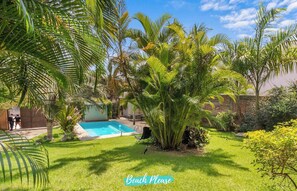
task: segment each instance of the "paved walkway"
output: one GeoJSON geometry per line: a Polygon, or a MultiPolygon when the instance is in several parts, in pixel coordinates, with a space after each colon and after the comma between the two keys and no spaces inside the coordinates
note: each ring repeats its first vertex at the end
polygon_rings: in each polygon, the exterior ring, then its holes
{"type": "Polygon", "coordinates": [[[143,131],[143,127],[148,126],[145,121],[140,121],[138,120],[137,122],[137,119],[135,125],[133,125],[133,121],[132,120],[128,120],[127,118],[122,117],[119,119],[115,119],[115,121],[117,121],[130,127],[134,129],[137,133],[141,133],[141,135],[143,131]]]}
{"type": "Polygon", "coordinates": [[[27,138],[27,139],[31,139],[47,132],[47,127],[37,127],[33,128],[27,128],[19,129],[11,131],[7,131],[13,134],[18,134],[23,136],[27,138]]]}

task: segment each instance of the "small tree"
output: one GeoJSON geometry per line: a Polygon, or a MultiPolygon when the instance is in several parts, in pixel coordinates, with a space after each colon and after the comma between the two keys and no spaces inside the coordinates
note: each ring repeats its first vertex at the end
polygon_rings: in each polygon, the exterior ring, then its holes
{"type": "Polygon", "coordinates": [[[296,27],[290,27],[286,29],[281,29],[273,34],[269,33],[267,29],[271,26],[271,24],[279,15],[284,9],[274,9],[268,10],[262,5],[260,5],[257,15],[255,30],[255,36],[251,38],[246,38],[239,42],[236,46],[236,54],[233,60],[233,68],[236,68],[236,70],[245,76],[253,86],[255,91],[256,99],[256,111],[259,111],[260,105],[259,106],[260,98],[260,91],[264,83],[270,78],[274,75],[276,75],[281,71],[287,71],[292,70],[293,66],[294,60],[296,60],[296,49],[292,46],[296,33],[296,27]]]}
{"type": "Polygon", "coordinates": [[[249,140],[248,138],[245,142],[246,146],[254,153],[256,158],[253,163],[259,166],[257,171],[262,172],[263,176],[270,176],[273,180],[277,179],[281,181],[281,185],[291,187],[289,186],[293,186],[297,190],[297,182],[296,184],[297,176],[297,120],[292,120],[292,121],[280,124],[281,125],[276,126],[274,131],[269,132],[265,132],[264,130],[248,133],[249,140]],[[290,185],[285,184],[288,179],[290,185]]]}
{"type": "Polygon", "coordinates": [[[73,140],[74,138],[74,133],[73,133],[75,125],[78,123],[81,118],[81,114],[79,112],[76,107],[72,106],[64,105],[59,112],[56,118],[59,123],[61,129],[63,130],[64,134],[64,140],[73,140]]]}

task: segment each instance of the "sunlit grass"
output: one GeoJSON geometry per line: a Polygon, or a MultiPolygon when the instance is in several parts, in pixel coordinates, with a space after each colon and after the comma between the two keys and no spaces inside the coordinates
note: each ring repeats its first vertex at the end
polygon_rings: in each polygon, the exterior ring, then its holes
{"type": "MultiPolygon", "coordinates": [[[[257,190],[271,190],[271,182],[266,178],[262,178],[251,163],[253,159],[252,154],[243,147],[242,140],[231,135],[233,134],[211,131],[211,137],[210,144],[206,146],[204,155],[201,156],[192,154],[182,155],[178,155],[167,152],[158,152],[149,149],[145,156],[143,153],[145,145],[139,144],[133,136],[113,138],[89,141],[59,142],[59,130],[55,130],[55,141],[51,143],[44,143],[50,154],[50,185],[48,190],[201,190],[248,190],[252,191],[257,190]],[[149,185],[137,187],[128,187],[124,185],[124,179],[130,174],[134,176],[142,176],[147,173],[149,175],[170,175],[174,177],[174,182],[167,185],[149,185]]],[[[2,186],[2,190],[20,190],[20,185],[16,179],[13,184],[7,183],[2,186]]],[[[27,188],[24,183],[23,188],[27,188]]]]}

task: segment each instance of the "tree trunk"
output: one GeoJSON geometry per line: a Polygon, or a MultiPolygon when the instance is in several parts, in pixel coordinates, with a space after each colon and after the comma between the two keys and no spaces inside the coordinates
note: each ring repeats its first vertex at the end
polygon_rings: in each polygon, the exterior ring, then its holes
{"type": "Polygon", "coordinates": [[[259,105],[260,99],[259,101],[260,97],[260,92],[258,86],[256,86],[255,94],[256,98],[256,110],[257,114],[260,108],[260,103],[259,105]]]}
{"type": "Polygon", "coordinates": [[[258,84],[257,84],[255,89],[255,93],[256,97],[255,96],[256,100],[256,109],[255,107],[256,111],[255,109],[256,113],[256,129],[258,130],[262,128],[259,120],[260,119],[259,115],[260,105],[260,92],[258,84]]]}
{"type": "Polygon", "coordinates": [[[47,140],[51,141],[53,138],[53,120],[47,120],[47,140]]]}
{"type": "Polygon", "coordinates": [[[238,119],[238,123],[241,124],[243,117],[243,115],[241,111],[240,100],[240,95],[235,96],[237,97],[236,100],[236,107],[238,119]]]}
{"type": "Polygon", "coordinates": [[[133,107],[133,125],[135,125],[135,109],[133,107]]]}

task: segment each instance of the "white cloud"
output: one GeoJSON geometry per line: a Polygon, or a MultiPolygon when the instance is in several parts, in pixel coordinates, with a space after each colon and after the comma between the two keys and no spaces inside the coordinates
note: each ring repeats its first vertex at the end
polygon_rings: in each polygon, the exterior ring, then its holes
{"type": "Polygon", "coordinates": [[[245,2],[245,0],[230,0],[229,3],[230,4],[234,4],[241,3],[245,2]]]}
{"type": "Polygon", "coordinates": [[[265,32],[269,34],[273,34],[280,30],[279,28],[267,28],[266,27],[265,32]]]}
{"type": "Polygon", "coordinates": [[[289,13],[295,9],[297,9],[297,2],[292,2],[294,3],[289,4],[287,8],[287,13],[289,13]]]}
{"type": "Polygon", "coordinates": [[[184,5],[185,7],[186,2],[182,0],[172,0],[174,1],[170,1],[169,3],[173,8],[178,9],[183,7],[184,5]]]}
{"type": "Polygon", "coordinates": [[[232,29],[233,28],[240,28],[249,26],[255,23],[255,21],[257,10],[254,8],[249,8],[245,9],[242,9],[238,12],[232,11],[231,14],[223,16],[220,17],[220,21],[224,23],[224,27],[232,29]]]}
{"type": "Polygon", "coordinates": [[[247,34],[241,34],[237,35],[237,39],[238,37],[239,39],[252,37],[251,35],[247,34]]]}
{"type": "Polygon", "coordinates": [[[283,28],[286,27],[287,27],[297,22],[294,20],[286,19],[288,20],[284,20],[279,23],[278,26],[283,28]]]}
{"type": "Polygon", "coordinates": [[[230,10],[235,8],[235,6],[228,3],[224,0],[204,0],[202,1],[201,10],[204,11],[213,10],[217,11],[230,10]]]}
{"type": "Polygon", "coordinates": [[[276,8],[277,4],[277,2],[270,2],[267,6],[267,10],[269,10],[275,8],[276,8]]]}

